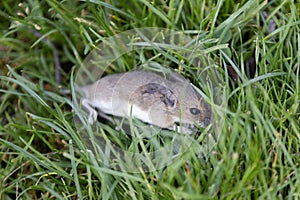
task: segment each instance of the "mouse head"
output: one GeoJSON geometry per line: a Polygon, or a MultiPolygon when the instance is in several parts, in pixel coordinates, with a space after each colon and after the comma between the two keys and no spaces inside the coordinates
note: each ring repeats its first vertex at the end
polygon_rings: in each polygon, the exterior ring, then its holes
{"type": "Polygon", "coordinates": [[[188,85],[186,84],[182,86],[180,91],[175,89],[174,90],[177,95],[178,103],[177,109],[178,113],[177,118],[175,118],[176,123],[177,122],[181,122],[185,124],[195,124],[195,123],[202,127],[206,127],[211,123],[212,119],[212,113],[210,105],[209,105],[190,83],[188,85]]]}
{"type": "Polygon", "coordinates": [[[168,78],[171,83],[173,92],[176,97],[176,114],[174,117],[174,121],[178,123],[181,122],[190,125],[195,123],[202,127],[207,127],[212,121],[212,113],[210,105],[206,102],[200,94],[189,81],[179,74],[177,73],[171,73],[168,78]]]}
{"type": "Polygon", "coordinates": [[[161,109],[156,110],[157,116],[163,116],[168,115],[169,119],[173,124],[178,123],[176,124],[182,123],[186,126],[193,126],[195,123],[202,127],[207,127],[211,123],[212,119],[212,113],[210,105],[204,101],[203,97],[198,92],[189,81],[179,74],[174,72],[169,75],[166,80],[159,84],[157,83],[150,83],[144,86],[142,92],[149,94],[158,95],[152,100],[156,100],[151,104],[156,106],[153,106],[161,109]]]}

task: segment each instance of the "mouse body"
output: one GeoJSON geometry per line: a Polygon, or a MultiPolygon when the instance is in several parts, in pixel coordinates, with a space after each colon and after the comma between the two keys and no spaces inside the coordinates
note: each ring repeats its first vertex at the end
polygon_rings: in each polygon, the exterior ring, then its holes
{"type": "Polygon", "coordinates": [[[196,124],[202,127],[206,127],[212,122],[212,112],[210,106],[196,90],[190,82],[178,73],[172,72],[165,77],[157,73],[144,71],[132,71],[128,72],[109,75],[103,77],[92,84],[82,87],[84,95],[81,99],[81,104],[89,113],[88,121],[92,124],[97,119],[98,111],[115,116],[122,117],[131,117],[139,119],[147,123],[163,128],[174,130],[175,125],[180,124],[190,128],[196,124]]]}

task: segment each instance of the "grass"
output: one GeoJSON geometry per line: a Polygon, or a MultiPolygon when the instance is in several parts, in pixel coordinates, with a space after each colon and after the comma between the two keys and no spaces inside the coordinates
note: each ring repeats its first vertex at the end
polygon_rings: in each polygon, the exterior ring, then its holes
{"type": "MultiPolygon", "coordinates": [[[[265,2],[253,1],[185,1],[181,0],[159,1],[134,0],[130,1],[79,1],[33,0],[21,2],[3,0],[0,5],[1,11],[0,67],[1,82],[0,97],[0,199],[177,199],[300,199],[300,187],[300,121],[300,4],[290,0],[265,2]],[[205,53],[218,65],[218,69],[223,81],[221,86],[220,105],[214,105],[214,110],[224,117],[224,123],[218,125],[220,135],[216,146],[213,151],[204,156],[198,154],[202,142],[194,143],[181,158],[173,161],[170,165],[151,172],[140,169],[139,173],[128,172],[108,167],[102,162],[96,162],[101,156],[93,151],[88,150],[72,119],[78,108],[70,96],[59,93],[60,88],[71,88],[77,72],[84,59],[93,48],[107,37],[133,28],[160,27],[188,33],[203,44],[205,53]],[[255,50],[257,72],[254,78],[247,78],[245,65],[255,50]],[[238,82],[234,82],[226,65],[230,65],[239,76],[238,82]],[[62,69],[59,80],[56,73],[55,54],[59,56],[59,63],[62,69]],[[273,19],[277,29],[270,32],[266,30],[273,19]],[[267,11],[269,17],[264,20],[262,11],[267,11]]],[[[107,73],[127,71],[151,58],[156,62],[171,66],[190,79],[195,85],[205,87],[197,77],[197,69],[188,66],[178,67],[178,55],[168,54],[173,61],[162,56],[159,52],[142,50],[123,57],[110,65],[107,73]]],[[[116,137],[117,132],[108,124],[102,124],[100,128],[101,133],[126,148],[138,148],[133,139],[116,137]]],[[[146,145],[142,152],[151,147],[146,142],[138,144],[146,145]]]]}

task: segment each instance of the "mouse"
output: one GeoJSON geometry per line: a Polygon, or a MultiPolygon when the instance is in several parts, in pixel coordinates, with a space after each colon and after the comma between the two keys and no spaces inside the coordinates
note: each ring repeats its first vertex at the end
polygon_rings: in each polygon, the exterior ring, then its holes
{"type": "Polygon", "coordinates": [[[140,120],[148,124],[171,130],[178,130],[178,126],[188,130],[192,129],[198,126],[205,128],[212,122],[212,112],[211,107],[203,98],[192,83],[177,72],[173,71],[167,74],[161,74],[149,71],[136,70],[127,72],[113,74],[102,77],[93,83],[86,86],[80,87],[83,94],[80,100],[82,107],[88,111],[88,121],[91,125],[96,121],[99,112],[110,115],[120,117],[132,117],[140,120]]]}

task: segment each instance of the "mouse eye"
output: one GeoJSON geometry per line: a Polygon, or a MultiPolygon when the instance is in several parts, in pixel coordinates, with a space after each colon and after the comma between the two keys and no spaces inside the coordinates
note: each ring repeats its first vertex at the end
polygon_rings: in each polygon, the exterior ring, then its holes
{"type": "Polygon", "coordinates": [[[200,110],[196,108],[190,108],[190,110],[191,114],[196,115],[200,114],[200,110]]]}

